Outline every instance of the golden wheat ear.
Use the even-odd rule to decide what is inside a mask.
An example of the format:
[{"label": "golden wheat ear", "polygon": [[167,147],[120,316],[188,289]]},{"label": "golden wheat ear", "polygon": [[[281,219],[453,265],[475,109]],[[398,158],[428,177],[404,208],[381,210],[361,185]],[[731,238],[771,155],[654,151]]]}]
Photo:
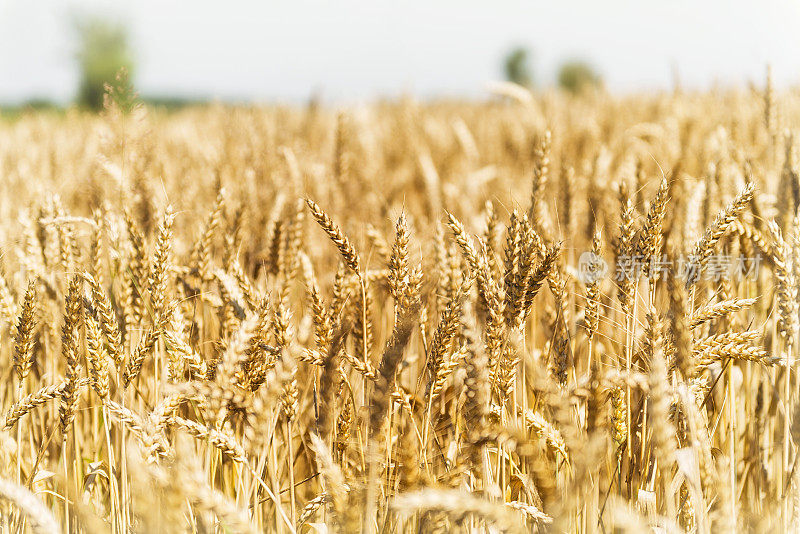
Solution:
[{"label": "golden wheat ear", "polygon": [[356,274],[361,274],[361,264],[359,256],[349,240],[340,229],[320,206],[310,199],[306,199],[306,203],[310,210],[312,215],[322,229],[329,237],[339,251],[347,266]]}]

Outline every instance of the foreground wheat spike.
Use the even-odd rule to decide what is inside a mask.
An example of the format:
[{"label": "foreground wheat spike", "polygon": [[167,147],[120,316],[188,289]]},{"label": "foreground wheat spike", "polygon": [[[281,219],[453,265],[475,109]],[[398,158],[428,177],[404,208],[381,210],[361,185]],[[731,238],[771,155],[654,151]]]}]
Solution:
[{"label": "foreground wheat spike", "polygon": [[324,492],[319,495],[308,502],[301,512],[300,516],[298,517],[297,524],[299,528],[306,523],[316,512],[322,506],[330,501],[330,496]]},{"label": "foreground wheat spike", "polygon": [[173,417],[169,421],[179,426],[195,438],[202,440],[206,440],[225,455],[239,463],[247,463],[246,453],[241,445],[235,441],[235,438],[229,433],[206,427],[193,421],[179,417]]},{"label": "foreground wheat spike", "polygon": [[139,375],[146,356],[153,350],[155,345],[158,340],[160,333],[160,329],[150,329],[143,336],[139,344],[129,358],[123,377],[123,383],[124,387],[128,387],[133,380]]},{"label": "foreground wheat spike", "polygon": [[390,274],[389,283],[392,294],[398,296],[402,294],[402,285],[406,283],[406,279],[409,275],[409,267],[408,263],[410,234],[406,217],[404,213],[397,219],[395,242],[393,243],[388,262],[390,270]]},{"label": "foreground wheat spike", "polygon": [[535,297],[541,288],[544,282],[549,276],[559,256],[561,247],[557,244],[547,250],[536,269],[532,271],[526,282],[526,287],[524,301],[522,308],[522,312],[525,317],[529,313]]},{"label": "foreground wheat spike", "polygon": [[345,261],[346,265],[357,274],[361,273],[360,259],[358,254],[348,239],[341,230],[331,219],[320,206],[310,199],[306,199],[306,203],[311,211],[312,215],[337,248]]},{"label": "foreground wheat spike", "polygon": [[[594,278],[587,284],[586,293],[585,319],[587,334],[590,340],[594,337],[598,327],[599,315],[598,317],[599,280]],[[592,244],[592,253],[595,258],[600,258],[601,236],[600,231],[596,230],[593,237]]]},{"label": "foreground wheat spike", "polygon": [[172,228],[174,221],[174,217],[171,206],[168,206],[165,211],[164,217],[159,227],[158,234],[158,239],[152,264],[149,282],[152,310],[157,322],[163,312],[162,308],[165,300],[167,288],[167,277],[172,241]]},{"label": "foreground wheat spike", "polygon": [[[626,262],[634,255],[635,239],[636,234],[634,217],[635,211],[634,205],[629,195],[627,184],[624,181],[619,183],[618,194],[621,211],[618,235],[616,240],[615,247],[616,259],[618,264],[626,265]],[[625,307],[629,306],[631,302],[630,298],[635,284],[635,277],[629,276],[624,271],[621,280],[615,280],[618,285],[618,299]]]},{"label": "foreground wheat spike", "polygon": [[452,341],[456,336],[459,325],[459,320],[464,302],[467,298],[472,284],[472,277],[468,275],[464,277],[462,283],[451,297],[442,311],[440,320],[434,333],[429,352],[427,366],[433,380],[435,379],[440,369]]},{"label": "foreground wheat spike", "polygon": [[15,403],[6,415],[4,424],[5,428],[9,428],[15,425],[18,420],[33,409],[52,399],[64,396],[68,387],[73,388],[76,393],[80,390],[80,388],[89,382],[86,380],[79,380],[74,382],[65,381],[48,386],[26,396]]},{"label": "foreground wheat spike", "polygon": [[641,255],[645,262],[645,274],[648,274],[649,265],[652,260],[660,259],[661,247],[663,239],[662,232],[662,227],[668,200],[669,184],[666,178],[663,178],[655,197],[652,201],[646,216],[645,221],[640,231],[636,245],[636,250],[637,254]]},{"label": "foreground wheat spike", "polygon": [[35,325],[35,317],[34,317],[36,301],[36,280],[30,280],[25,295],[22,306],[22,311],[16,328],[14,362],[14,367],[19,381],[22,382],[28,374],[33,364],[34,353],[33,352],[33,333]]},{"label": "foreground wheat spike", "polygon": [[161,430],[149,422],[142,420],[136,413],[125,407],[112,401],[106,401],[104,404],[110,416],[117,419],[131,431],[146,449],[149,456],[157,455],[164,455],[169,452],[170,446],[164,437],[157,431]]},{"label": "foreground wheat spike", "polygon": [[121,345],[121,337],[117,320],[112,308],[109,298],[92,275],[84,271],[83,276],[92,292],[92,302],[97,311],[98,317],[98,323],[102,331],[108,342],[105,346],[113,360],[118,364],[122,362]]},{"label": "foreground wheat spike", "polygon": [[78,342],[77,331],[82,315],[81,278],[75,275],[70,281],[66,300],[64,316],[64,323],[62,327],[62,353],[66,366],[66,380],[64,388],[61,394],[61,402],[59,408],[59,415],[61,432],[65,435],[70,424],[74,419],[75,409],[77,403],[78,359]]},{"label": "foreground wheat spike", "polygon": [[707,266],[710,257],[717,243],[736,219],[749,203],[753,195],[755,185],[750,181],[734,200],[719,213],[711,225],[706,231],[695,246],[692,253],[693,261],[697,268],[696,273],[687,280],[687,284],[691,284],[697,281],[700,271]]},{"label": "foreground wheat spike", "polygon": [[86,326],[87,350],[87,357],[90,367],[89,372],[91,379],[92,387],[100,398],[107,398],[110,392],[109,364],[105,346],[103,342],[101,330],[97,320],[87,313],[84,320]]},{"label": "foreground wheat spike", "polygon": [[740,310],[749,308],[756,302],[756,298],[742,299],[735,298],[709,305],[697,311],[691,318],[690,328],[696,328],[704,323],[736,312]]},{"label": "foreground wheat spike", "polygon": [[782,337],[792,344],[798,330],[798,319],[797,314],[798,304],[796,296],[798,288],[793,265],[794,257],[789,243],[785,241],[779,228],[775,221],[770,221],[769,228],[775,243],[773,259],[776,268],[775,275],[778,284],[777,299],[779,316],[778,329]]}]

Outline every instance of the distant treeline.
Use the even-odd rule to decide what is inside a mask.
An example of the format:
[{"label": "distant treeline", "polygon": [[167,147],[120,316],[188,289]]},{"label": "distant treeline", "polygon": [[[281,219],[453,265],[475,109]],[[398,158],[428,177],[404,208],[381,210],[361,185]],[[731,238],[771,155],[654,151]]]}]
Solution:
[{"label": "distant treeline", "polygon": [[[62,104],[48,99],[40,98],[32,98],[16,104],[0,104],[0,115],[6,117],[18,115],[33,111],[39,112],[43,111],[62,112],[71,107],[75,106],[75,104]],[[193,97],[163,96],[156,95],[152,96],[145,96],[138,98],[140,102],[150,107],[162,108],[170,111],[182,109],[187,107],[208,104],[217,100],[207,97]]]}]

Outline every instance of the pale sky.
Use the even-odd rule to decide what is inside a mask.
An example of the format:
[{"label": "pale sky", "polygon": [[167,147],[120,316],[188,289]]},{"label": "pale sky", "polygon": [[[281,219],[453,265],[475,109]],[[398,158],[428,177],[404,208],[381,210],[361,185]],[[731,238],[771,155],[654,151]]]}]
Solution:
[{"label": "pale sky", "polygon": [[543,1],[465,0],[267,1],[143,0],[128,2],[101,0],[0,0],[0,102],[15,102],[35,96],[67,102],[76,92],[75,40],[70,21],[74,12],[101,13],[127,22],[137,59],[135,84],[142,94],[194,96],[252,100],[301,102],[318,89],[325,100],[357,100],[410,93],[421,97],[484,96],[487,82],[502,78],[503,55],[517,44],[533,50],[532,67],[539,84],[551,84],[560,61],[578,56],[593,62],[612,91],[671,88],[673,64],[677,66],[683,86],[703,88],[717,82],[727,85],[763,81],[766,63],[771,63],[778,85],[796,84],[800,79],[800,0],[559,0]]}]

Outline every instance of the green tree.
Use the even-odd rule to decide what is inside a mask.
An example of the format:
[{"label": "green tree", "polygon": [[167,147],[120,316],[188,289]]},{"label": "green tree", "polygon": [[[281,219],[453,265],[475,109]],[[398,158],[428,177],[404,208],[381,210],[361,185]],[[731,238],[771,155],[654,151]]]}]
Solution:
[{"label": "green tree", "polygon": [[123,24],[96,17],[79,19],[75,24],[79,39],[79,44],[77,52],[77,59],[80,72],[80,81],[77,97],[77,102],[92,109],[102,109],[106,83],[114,83],[116,75],[120,70],[124,69],[131,75],[133,64],[133,56],[129,45],[128,32]]},{"label": "green tree", "polygon": [[601,77],[596,71],[588,62],[581,60],[570,60],[563,63],[560,67],[558,73],[558,85],[563,89],[572,93],[576,94],[581,92],[588,88],[598,86],[601,81]]},{"label": "green tree", "polygon": [[516,47],[507,54],[505,58],[504,65],[505,74],[507,80],[520,85],[528,87],[532,84],[533,79],[528,61],[529,55],[528,49],[521,47]]}]

